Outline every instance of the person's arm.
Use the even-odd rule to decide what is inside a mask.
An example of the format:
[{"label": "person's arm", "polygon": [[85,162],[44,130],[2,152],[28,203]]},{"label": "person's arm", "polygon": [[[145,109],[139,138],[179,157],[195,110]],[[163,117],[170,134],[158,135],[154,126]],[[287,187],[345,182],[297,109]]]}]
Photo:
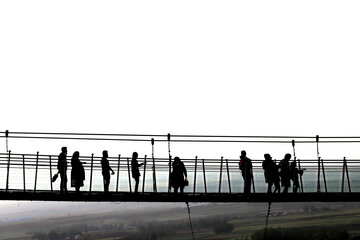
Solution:
[{"label": "person's arm", "polygon": [[108,162],[109,166],[108,164],[109,168],[109,170],[113,173],[111,174],[115,174],[115,173],[111,167],[109,163]]},{"label": "person's arm", "polygon": [[116,174],[115,173],[111,167],[109,161],[107,160],[106,159],[108,168],[112,173],[112,174]]},{"label": "person's arm", "polygon": [[187,177],[187,171],[185,166],[184,163],[182,163],[185,177]]}]

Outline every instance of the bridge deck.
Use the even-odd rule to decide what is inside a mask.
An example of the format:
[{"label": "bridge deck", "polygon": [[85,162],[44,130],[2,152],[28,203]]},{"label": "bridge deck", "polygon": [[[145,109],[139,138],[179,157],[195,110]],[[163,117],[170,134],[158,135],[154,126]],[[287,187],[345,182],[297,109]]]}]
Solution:
[{"label": "bridge deck", "polygon": [[360,201],[360,193],[301,193],[275,194],[269,195],[265,193],[254,193],[246,195],[241,193],[234,194],[224,193],[195,193],[197,194],[189,193],[180,194],[168,193],[158,193],[148,192],[135,194],[127,192],[112,192],[108,194],[104,194],[103,192],[81,192],[80,194],[73,192],[69,192],[66,194],[62,194],[58,191],[35,191],[37,192],[29,191],[7,190],[9,191],[0,191],[0,200],[51,201],[62,201],[85,202],[270,202],[268,201],[275,202],[356,202]]}]

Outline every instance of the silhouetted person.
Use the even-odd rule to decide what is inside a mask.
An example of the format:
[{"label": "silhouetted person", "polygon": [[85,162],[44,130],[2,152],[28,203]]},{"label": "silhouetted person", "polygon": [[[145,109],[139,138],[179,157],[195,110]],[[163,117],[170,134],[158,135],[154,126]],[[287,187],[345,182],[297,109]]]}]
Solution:
[{"label": "silhouetted person", "polygon": [[177,193],[179,188],[180,188],[180,192],[182,195],[185,185],[184,175],[186,178],[187,176],[187,172],[186,168],[184,164],[180,159],[179,157],[175,157],[173,162],[172,165],[173,170],[171,174],[171,179],[170,179],[172,187],[174,188],[174,193]]},{"label": "silhouetted person", "polygon": [[71,173],[71,187],[75,187],[77,193],[78,191],[79,193],[80,187],[84,186],[83,182],[85,179],[85,173],[84,168],[82,163],[79,159],[79,152],[77,151],[76,150],[73,154],[71,161],[72,170]]},{"label": "silhouetted person", "polygon": [[279,183],[280,179],[279,178],[278,167],[275,162],[276,161],[273,161],[271,156],[269,155],[271,154],[264,154],[264,156],[265,160],[263,161],[262,166],[264,170],[265,180],[266,183],[268,183],[268,188],[267,193],[272,193],[272,185],[276,185],[275,186],[274,194],[276,192],[280,192],[280,185]]},{"label": "silhouetted person", "polygon": [[143,163],[141,163],[139,164],[137,160],[138,156],[138,154],[137,152],[133,152],[132,157],[131,166],[132,176],[134,179],[136,183],[135,186],[135,193],[137,193],[138,192],[139,178],[141,176],[140,174],[139,167],[143,165]]},{"label": "silhouetted person", "polygon": [[57,169],[60,174],[61,181],[60,184],[60,193],[63,193],[64,190],[66,194],[67,192],[67,154],[67,149],[66,147],[62,147],[61,150],[61,152],[58,157]]},{"label": "silhouetted person", "polygon": [[284,159],[280,161],[279,165],[280,171],[281,183],[284,188],[283,193],[287,193],[290,186],[290,168],[289,161],[291,158],[291,154],[287,153],[284,158]]},{"label": "silhouetted person", "polygon": [[303,170],[299,170],[296,166],[296,160],[295,160],[291,162],[290,167],[290,177],[293,182],[293,192],[296,193],[297,193],[299,186],[299,175],[301,175],[303,174]]},{"label": "silhouetted person", "polygon": [[244,193],[246,194],[250,193],[251,189],[251,183],[253,178],[252,165],[251,159],[247,158],[246,155],[246,151],[242,150],[241,153],[239,165],[240,171],[241,169],[242,176],[244,180]]},{"label": "silhouetted person", "polygon": [[102,171],[103,179],[104,188],[104,192],[107,193],[109,192],[110,176],[110,170],[114,175],[114,172],[110,166],[109,163],[108,159],[107,161],[108,155],[108,151],[106,150],[104,150],[102,154],[103,154],[103,156],[101,160]]}]

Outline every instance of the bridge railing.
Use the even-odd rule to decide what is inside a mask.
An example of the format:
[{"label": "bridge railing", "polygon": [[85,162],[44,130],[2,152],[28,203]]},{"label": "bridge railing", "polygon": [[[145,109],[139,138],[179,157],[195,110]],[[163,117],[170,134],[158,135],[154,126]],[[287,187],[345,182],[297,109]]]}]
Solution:
[{"label": "bridge railing", "polygon": [[[0,154],[0,191],[31,191],[35,192],[40,190],[55,191],[59,190],[60,178],[55,182],[51,181],[53,175],[57,173],[57,167],[58,155],[34,154],[23,154],[9,152]],[[360,159],[342,159],[300,159],[301,168],[306,170],[302,177],[304,192],[360,192]],[[214,193],[218,192],[225,193],[242,193],[244,184],[239,167],[239,159],[228,159],[223,157],[208,159],[195,157],[188,159],[182,159],[188,171],[189,186],[184,189],[188,193]],[[169,158],[153,158],[144,155],[137,160],[147,165],[140,169],[141,175],[139,187],[139,192],[168,192],[169,166]],[[111,177],[110,192],[131,192],[134,188],[134,181],[131,177],[131,158],[120,155],[108,157],[110,165],[116,173]],[[85,175],[84,186],[80,189],[84,191],[103,191],[103,179],[101,173],[101,156],[90,155],[92,156],[80,156],[80,161],[84,163]],[[256,192],[266,192],[267,188],[262,167],[262,159],[253,159],[254,184]],[[68,190],[75,190],[70,187],[71,177],[71,157],[68,157]]]}]

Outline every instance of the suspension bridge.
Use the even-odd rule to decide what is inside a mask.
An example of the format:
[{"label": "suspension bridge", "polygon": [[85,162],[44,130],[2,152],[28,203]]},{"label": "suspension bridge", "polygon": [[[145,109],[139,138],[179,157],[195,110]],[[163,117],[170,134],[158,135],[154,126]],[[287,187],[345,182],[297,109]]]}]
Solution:
[{"label": "suspension bridge", "polygon": [[[288,202],[352,202],[360,200],[360,159],[324,159],[319,156],[319,143],[337,144],[360,143],[360,137],[330,137],[308,136],[238,136],[216,135],[122,134],[20,132],[0,132],[1,136],[5,141],[6,151],[0,154],[0,200],[62,201],[77,201],[98,202],[102,201],[123,202]],[[176,142],[198,143],[261,143],[290,144],[293,149],[293,156],[299,169],[307,169],[301,181],[300,192],[283,194],[267,194],[262,165],[263,159],[252,159],[253,171],[254,175],[252,192],[248,194],[243,193],[243,181],[239,167],[239,159],[220,158],[182,158],[188,172],[189,185],[183,194],[174,194],[169,187],[169,175],[171,171],[171,144]],[[53,183],[52,178],[57,171],[58,154],[22,153],[9,151],[9,143],[10,139],[34,140],[38,139],[55,140],[141,142],[151,145],[153,154],[139,157],[138,161],[144,164],[141,173],[139,192],[134,192],[134,184],[131,174],[131,157],[123,156],[119,154],[108,158],[111,168],[116,172],[111,177],[110,190],[108,194],[104,193],[101,171],[101,156],[92,155],[88,156],[80,156],[80,161],[84,162],[85,180],[80,193],[70,190],[70,179],[68,183],[69,192],[62,195],[59,190],[60,179]],[[317,158],[309,159],[297,159],[295,148],[296,144],[314,144],[317,148]],[[154,153],[154,146],[158,143],[168,143],[168,157],[157,157]],[[70,178],[71,167],[70,162],[71,156],[68,156],[68,174]]]}]

